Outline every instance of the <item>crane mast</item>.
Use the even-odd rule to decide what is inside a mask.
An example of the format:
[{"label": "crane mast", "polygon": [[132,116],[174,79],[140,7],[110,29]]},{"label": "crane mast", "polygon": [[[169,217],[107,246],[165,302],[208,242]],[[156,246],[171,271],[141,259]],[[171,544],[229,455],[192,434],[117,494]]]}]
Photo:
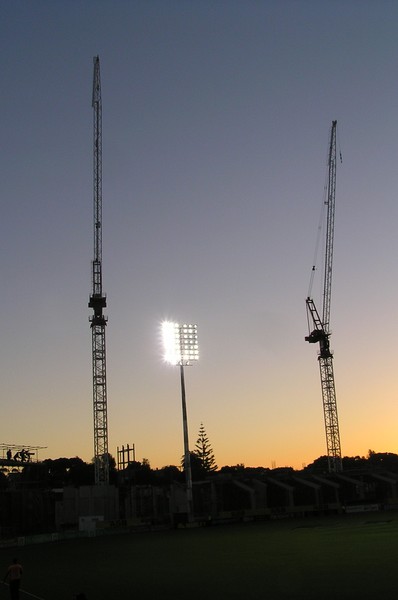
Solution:
[{"label": "crane mast", "polygon": [[92,101],[93,113],[93,150],[94,216],[94,257],[92,263],[92,291],[88,306],[94,310],[90,320],[92,335],[92,360],[93,394],[94,440],[95,484],[101,485],[109,483],[108,425],[107,420],[107,396],[105,331],[107,319],[103,314],[103,310],[106,306],[106,298],[103,293],[102,286],[102,106],[99,56],[94,58],[94,67]]},{"label": "crane mast", "polygon": [[330,317],[332,277],[334,230],[335,211],[336,175],[336,131],[337,121],[332,121],[328,158],[328,173],[326,202],[327,207],[326,228],[326,242],[324,270],[322,319],[319,314],[312,298],[308,296],[306,300],[307,314],[313,329],[305,339],[310,343],[319,343],[319,352],[318,359],[319,363],[327,448],[328,467],[330,472],[340,472],[342,468],[341,448],[333,366],[333,357],[330,347],[329,339],[331,334],[330,327]]}]

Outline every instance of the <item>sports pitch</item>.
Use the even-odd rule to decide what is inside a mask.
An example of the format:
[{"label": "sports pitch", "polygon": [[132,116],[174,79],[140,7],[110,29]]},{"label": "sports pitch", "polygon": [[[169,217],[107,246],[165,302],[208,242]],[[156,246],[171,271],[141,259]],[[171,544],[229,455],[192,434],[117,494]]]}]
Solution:
[{"label": "sports pitch", "polygon": [[[203,600],[305,600],[389,600],[398,598],[398,513],[375,513],[369,514],[218,526],[161,532],[127,534],[27,546],[16,549],[4,548],[0,550],[0,558],[5,569],[16,553],[24,568],[22,588],[33,595],[21,594],[21,600],[37,597],[46,600],[72,600],[76,593],[84,591],[88,600],[149,599],[175,600],[180,599]],[[0,599],[8,597],[8,590],[0,585]]]}]

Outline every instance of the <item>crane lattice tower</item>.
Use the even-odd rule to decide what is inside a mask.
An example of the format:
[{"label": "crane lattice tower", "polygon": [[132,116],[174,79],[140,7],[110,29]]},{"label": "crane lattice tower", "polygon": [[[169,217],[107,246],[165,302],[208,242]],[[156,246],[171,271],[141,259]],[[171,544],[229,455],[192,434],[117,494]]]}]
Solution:
[{"label": "crane lattice tower", "polygon": [[93,166],[94,184],[94,257],[92,263],[92,290],[88,306],[93,309],[93,314],[90,318],[92,337],[92,360],[93,394],[94,442],[95,484],[109,484],[108,424],[107,411],[106,345],[105,334],[107,319],[102,312],[106,305],[106,299],[102,289],[102,106],[99,56],[94,59],[93,91],[92,96],[93,118],[93,154],[94,162]]},{"label": "crane lattice tower", "polygon": [[328,168],[327,191],[325,203],[327,207],[326,226],[326,243],[324,269],[323,300],[322,318],[320,317],[313,300],[309,295],[306,300],[307,314],[314,328],[305,339],[311,343],[319,343],[319,353],[318,358],[319,364],[327,448],[328,467],[330,472],[340,472],[342,468],[342,463],[340,437],[333,365],[333,355],[330,349],[330,318],[332,278],[335,208],[336,180],[336,133],[337,121],[332,121],[328,158]]}]

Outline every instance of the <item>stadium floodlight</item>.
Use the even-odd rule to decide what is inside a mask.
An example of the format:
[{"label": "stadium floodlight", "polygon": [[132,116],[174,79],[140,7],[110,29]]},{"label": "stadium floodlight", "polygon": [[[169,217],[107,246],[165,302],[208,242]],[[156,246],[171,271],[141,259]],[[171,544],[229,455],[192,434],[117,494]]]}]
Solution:
[{"label": "stadium floodlight", "polygon": [[162,325],[162,333],[164,348],[164,357],[165,361],[173,365],[180,366],[181,393],[182,401],[183,430],[184,442],[184,468],[186,480],[188,516],[188,520],[192,522],[193,514],[192,477],[189,444],[185,386],[184,366],[190,366],[199,359],[199,354],[197,332],[197,325],[189,324],[181,324],[165,321]]},{"label": "stadium floodlight", "polygon": [[188,366],[199,359],[199,355],[197,333],[197,325],[189,324],[180,324],[166,321],[162,325],[163,340],[165,353],[164,357],[167,362],[173,365],[183,365]]}]

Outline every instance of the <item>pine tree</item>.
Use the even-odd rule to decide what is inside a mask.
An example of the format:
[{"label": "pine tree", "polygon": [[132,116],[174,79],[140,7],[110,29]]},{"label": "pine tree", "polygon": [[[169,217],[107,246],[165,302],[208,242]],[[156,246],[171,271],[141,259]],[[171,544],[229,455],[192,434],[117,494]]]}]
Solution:
[{"label": "pine tree", "polygon": [[198,437],[197,441],[195,445],[195,453],[200,459],[202,463],[204,470],[208,473],[216,471],[218,467],[215,460],[214,454],[205,430],[203,423],[201,423]]}]

